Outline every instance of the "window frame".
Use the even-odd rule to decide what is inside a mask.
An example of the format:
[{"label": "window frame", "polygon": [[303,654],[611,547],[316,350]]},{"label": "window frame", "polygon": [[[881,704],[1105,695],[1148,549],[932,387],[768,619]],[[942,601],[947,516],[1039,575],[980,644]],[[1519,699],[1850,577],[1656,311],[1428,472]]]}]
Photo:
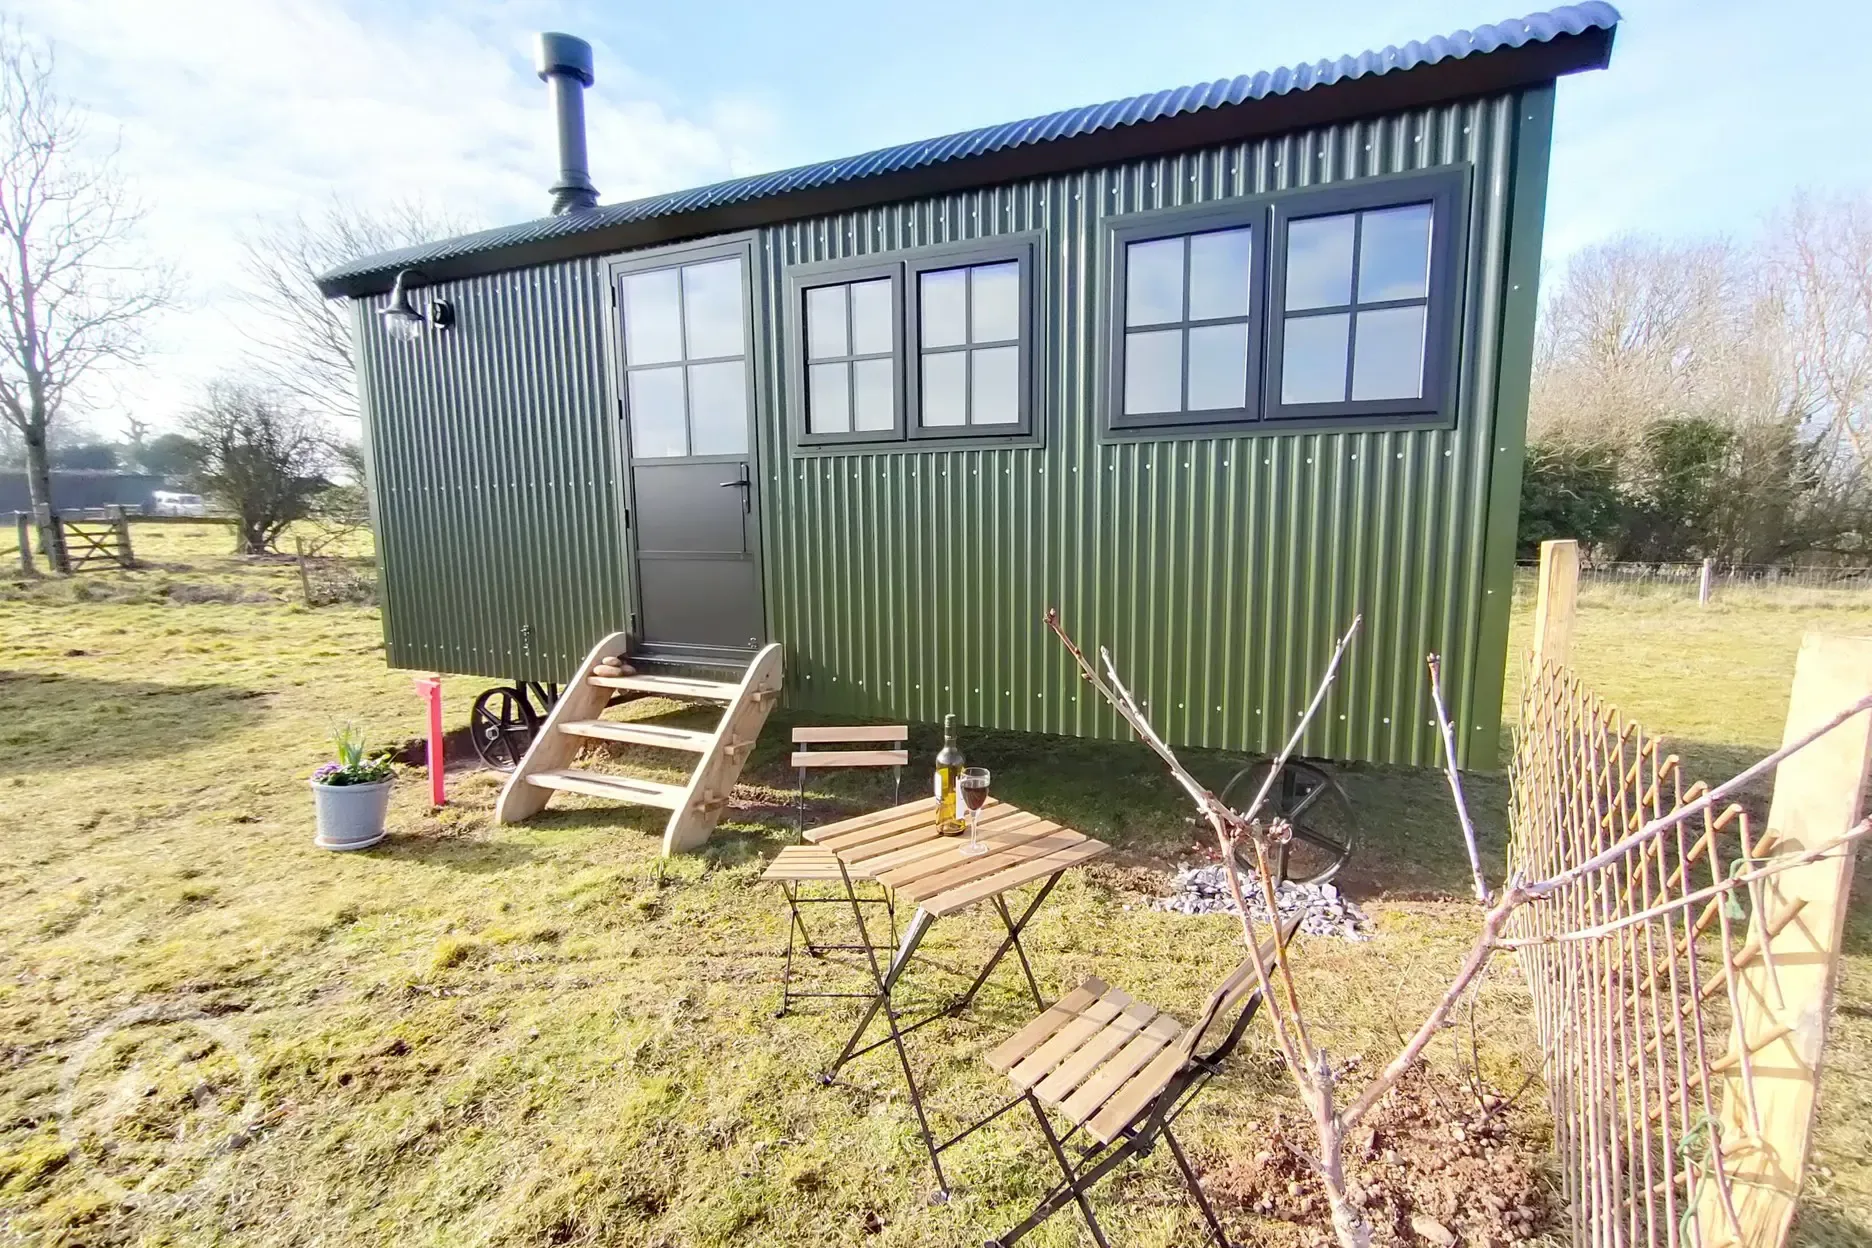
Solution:
[{"label": "window frame", "polygon": [[[755,455],[760,435],[758,399],[762,367],[755,302],[758,278],[753,251],[754,235],[745,233],[636,251],[607,259],[603,270],[611,307],[606,330],[611,339],[607,368],[611,376],[622,462],[630,466],[672,462],[737,462]],[[635,274],[662,269],[680,269],[726,259],[739,259],[742,263],[741,282],[743,349],[741,356],[707,357],[641,365],[628,363],[624,281]],[[742,360],[745,392],[747,441],[744,451],[679,456],[639,455],[631,409],[629,380],[632,372],[676,366],[684,370],[684,446],[693,447],[687,371],[692,364],[718,363],[737,358]],[[685,358],[687,326],[683,326]]]},{"label": "window frame", "polygon": [[[1219,426],[1237,427],[1261,423],[1264,320],[1269,205],[1265,196],[1141,211],[1110,218],[1107,222],[1110,292],[1106,300],[1108,365],[1105,432],[1112,435],[1155,435],[1172,431],[1215,432]],[[1245,406],[1238,408],[1129,415],[1124,411],[1126,320],[1129,284],[1128,253],[1131,244],[1244,228],[1251,229]],[[1186,318],[1160,327],[1175,327],[1186,335],[1191,328],[1240,320],[1232,317],[1193,322]],[[1189,247],[1185,241],[1183,304],[1187,313],[1189,296]],[[1186,338],[1180,382],[1187,400],[1188,362]]]},{"label": "window frame", "polygon": [[[1463,333],[1462,264],[1466,236],[1469,170],[1465,165],[1354,180],[1272,197],[1267,260],[1265,362],[1263,373],[1262,418],[1266,425],[1283,427],[1308,421],[1330,428],[1364,421],[1382,427],[1401,425],[1431,426],[1454,424],[1458,352]],[[1356,319],[1361,307],[1414,306],[1417,300],[1360,302],[1357,297],[1359,249],[1354,247],[1351,304],[1303,310],[1307,315],[1351,314],[1347,345],[1348,397],[1344,400],[1285,404],[1281,399],[1285,336],[1286,235],[1291,223],[1317,217],[1401,207],[1423,203],[1431,204],[1432,224],[1426,291],[1422,394],[1416,398],[1358,400],[1350,397],[1350,378],[1356,355]]]},{"label": "window frame", "polygon": [[[913,249],[903,253],[903,370],[905,440],[910,443],[940,443],[970,440],[996,445],[1033,438],[1035,422],[1035,338],[1041,322],[1035,314],[1038,236],[1033,231]],[[921,401],[920,281],[922,273],[1011,262],[1017,264],[1017,420],[1011,423],[926,427],[920,425]],[[938,348],[936,353],[974,350],[973,343],[951,348]]]},{"label": "window frame", "polygon": [[[787,372],[794,441],[800,447],[835,447],[851,444],[897,444],[904,440],[907,419],[905,311],[905,284],[902,260],[873,254],[796,266],[788,269],[785,288],[787,293],[784,340],[790,357]],[[806,301],[810,290],[882,279],[889,280],[893,339],[892,364],[893,425],[887,429],[815,433],[810,429],[809,394],[810,359],[807,332]]]}]

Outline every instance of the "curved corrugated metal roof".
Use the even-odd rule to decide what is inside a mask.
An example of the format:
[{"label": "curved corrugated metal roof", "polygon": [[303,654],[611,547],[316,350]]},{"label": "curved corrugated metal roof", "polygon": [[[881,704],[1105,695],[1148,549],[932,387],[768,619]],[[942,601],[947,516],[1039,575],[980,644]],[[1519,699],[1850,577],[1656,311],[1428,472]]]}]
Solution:
[{"label": "curved corrugated metal roof", "polygon": [[1535,44],[1616,27],[1621,15],[1604,0],[1588,1],[1423,41],[1103,103],[886,148],[863,154],[535,220],[373,255],[335,268],[318,279],[326,293],[340,293],[361,278],[648,221],[850,183],[1166,119]]}]

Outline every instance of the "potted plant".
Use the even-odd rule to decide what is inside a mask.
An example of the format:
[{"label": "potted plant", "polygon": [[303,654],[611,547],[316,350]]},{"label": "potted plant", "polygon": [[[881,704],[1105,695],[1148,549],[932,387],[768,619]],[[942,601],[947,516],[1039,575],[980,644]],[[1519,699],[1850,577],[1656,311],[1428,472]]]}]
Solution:
[{"label": "potted plant", "polygon": [[395,772],[387,753],[365,758],[362,734],[352,725],[346,725],[332,734],[338,761],[321,765],[313,774],[310,781],[315,797],[317,833],[315,843],[322,848],[341,851],[367,848],[380,842],[385,836],[384,826]]}]

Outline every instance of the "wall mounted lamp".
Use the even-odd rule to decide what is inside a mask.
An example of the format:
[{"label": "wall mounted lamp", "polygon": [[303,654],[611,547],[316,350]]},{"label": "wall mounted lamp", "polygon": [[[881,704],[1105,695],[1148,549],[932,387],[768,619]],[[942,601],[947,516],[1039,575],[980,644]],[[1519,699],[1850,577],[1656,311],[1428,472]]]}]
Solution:
[{"label": "wall mounted lamp", "polygon": [[439,298],[428,301],[426,313],[411,301],[410,284],[426,284],[427,279],[419,270],[405,269],[396,274],[388,304],[378,313],[386,329],[394,336],[413,341],[422,337],[425,325],[435,330],[446,330],[455,323],[455,309],[448,300]]}]

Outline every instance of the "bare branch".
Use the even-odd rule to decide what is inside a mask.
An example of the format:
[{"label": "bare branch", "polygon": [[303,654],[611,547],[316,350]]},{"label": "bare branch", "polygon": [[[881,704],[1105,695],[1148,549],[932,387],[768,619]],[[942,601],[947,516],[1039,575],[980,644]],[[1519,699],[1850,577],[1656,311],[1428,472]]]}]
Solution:
[{"label": "bare branch", "polygon": [[1650,821],[1595,856],[1548,878],[1519,885],[1510,880],[1510,890],[1522,892],[1529,898],[1546,896],[1555,890],[1611,865],[1662,832],[1721,802],[1759,777],[1775,769],[1783,761],[1854,717],[1872,708],[1872,694],[1855,702],[1804,736],[1779,748],[1728,780],[1706,791],[1698,797]]},{"label": "bare branch", "polygon": [[1427,655],[1430,689],[1445,757],[1445,773],[1450,788],[1471,866],[1476,899],[1482,905],[1487,905],[1489,892],[1480,859],[1477,835],[1468,808],[1458,768],[1454,730],[1441,693],[1441,671],[1439,655]]},{"label": "bare branch", "polygon": [[1730,876],[1715,884],[1608,922],[1561,932],[1528,937],[1508,937],[1497,942],[1499,947],[1509,949],[1562,944],[1596,939],[1723,896],[1739,888],[1744,888],[1791,868],[1837,855],[1872,832],[1872,820],[1863,820],[1843,834],[1815,848],[1796,855],[1780,856],[1763,860],[1762,866]]},{"label": "bare branch", "polygon": [[248,282],[240,297],[255,315],[239,318],[236,329],[253,344],[252,367],[271,389],[332,420],[353,421],[359,417],[350,313],[345,300],[326,300],[315,286],[317,276],[349,260],[466,232],[467,222],[412,200],[372,209],[333,198],[318,216],[302,215],[262,228],[243,240],[243,267]]}]

